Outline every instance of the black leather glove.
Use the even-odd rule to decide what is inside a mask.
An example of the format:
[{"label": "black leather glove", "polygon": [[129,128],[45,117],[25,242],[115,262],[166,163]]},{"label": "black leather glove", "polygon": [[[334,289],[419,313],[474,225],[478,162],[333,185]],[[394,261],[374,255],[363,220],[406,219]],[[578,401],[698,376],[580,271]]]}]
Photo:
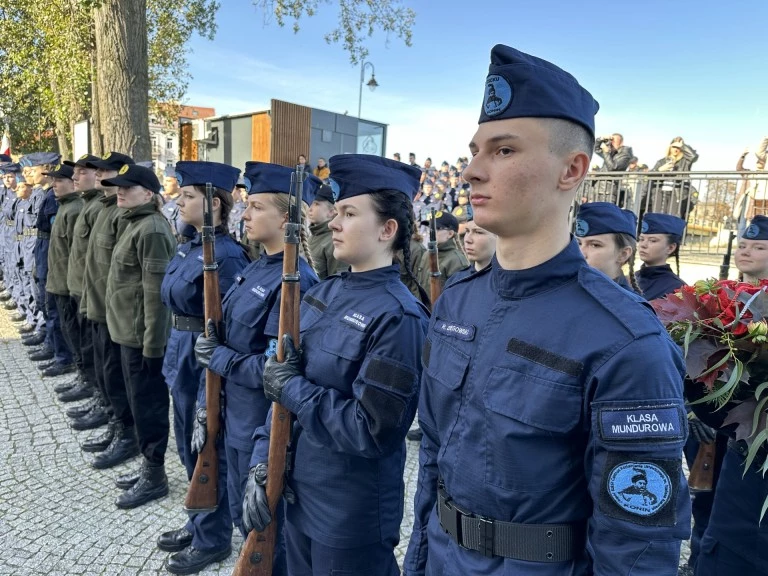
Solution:
[{"label": "black leather glove", "polygon": [[201,452],[206,442],[207,436],[207,412],[206,408],[198,408],[196,414],[193,425],[191,444],[191,448],[192,452],[199,453]]},{"label": "black leather glove", "polygon": [[212,319],[208,319],[207,324],[207,330],[208,336],[206,337],[205,333],[201,334],[197,339],[194,348],[195,356],[198,362],[203,368],[207,368],[210,362],[211,357],[217,347],[222,345],[217,332],[215,323]]},{"label": "black leather glove", "polygon": [[272,356],[266,361],[263,373],[263,387],[266,398],[273,402],[280,402],[281,395],[284,387],[290,378],[297,375],[303,374],[301,363],[301,353],[295,349],[293,341],[291,336],[287,334],[283,336],[284,354],[285,360],[282,362],[277,361],[276,356]]},{"label": "black leather glove", "polygon": [[256,530],[261,533],[272,520],[271,514],[269,508],[265,487],[267,476],[267,464],[260,463],[250,469],[244,495],[242,521],[246,533]]},{"label": "black leather glove", "polygon": [[715,441],[716,435],[716,431],[694,416],[695,417],[689,419],[689,430],[691,436],[701,443],[711,443]]}]

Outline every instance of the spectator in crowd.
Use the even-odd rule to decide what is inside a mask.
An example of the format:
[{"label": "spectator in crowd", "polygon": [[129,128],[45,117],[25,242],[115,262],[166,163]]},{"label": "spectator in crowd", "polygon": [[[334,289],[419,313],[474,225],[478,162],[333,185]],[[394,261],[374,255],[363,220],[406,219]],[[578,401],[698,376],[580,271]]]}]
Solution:
[{"label": "spectator in crowd", "polygon": [[[603,165],[599,168],[598,172],[622,172],[627,170],[633,155],[631,147],[623,146],[623,136],[617,132],[609,136],[597,138],[595,146],[595,153],[603,159]],[[624,206],[626,191],[622,189],[620,179],[612,178],[608,180],[596,182],[596,200],[609,201]]]},{"label": "spectator in crowd", "polygon": [[413,166],[416,166],[416,157],[415,153],[411,152],[410,154],[409,152],[409,164]]},{"label": "spectator in crowd", "polygon": [[628,172],[635,172],[639,171],[639,162],[637,157],[633,156],[630,160],[629,164],[626,170]]},{"label": "spectator in crowd", "polygon": [[399,162],[400,160],[401,162],[401,156],[399,152],[395,152],[393,156],[393,159]]},{"label": "spectator in crowd", "polygon": [[303,165],[304,169],[304,172],[311,174],[312,173],[312,169],[311,165],[307,162],[307,157],[303,154],[299,154],[297,160],[297,164],[299,165]]},{"label": "spectator in crowd", "polygon": [[[650,184],[650,195],[642,200],[641,215],[646,211],[673,214],[678,214],[683,220],[687,220],[687,215],[697,202],[698,193],[691,185],[688,176],[672,176],[674,177],[655,179]],[[654,165],[653,172],[679,173],[691,171],[693,165],[698,159],[698,154],[693,148],[684,142],[683,138],[678,136],[673,139],[668,147],[666,156],[662,158]]]},{"label": "spectator in crowd", "polygon": [[330,170],[324,158],[320,157],[317,161],[317,167],[313,170],[313,174],[318,178],[323,181],[327,180],[330,176]]}]

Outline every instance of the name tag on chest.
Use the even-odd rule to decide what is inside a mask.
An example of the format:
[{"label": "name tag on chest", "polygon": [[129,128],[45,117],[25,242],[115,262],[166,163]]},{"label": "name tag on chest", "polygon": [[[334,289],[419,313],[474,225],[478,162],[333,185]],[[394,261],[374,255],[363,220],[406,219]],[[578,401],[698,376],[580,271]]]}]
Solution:
[{"label": "name tag on chest", "polygon": [[601,437],[607,441],[638,441],[659,440],[670,441],[684,438],[685,431],[679,409],[673,406],[651,407],[631,409],[607,409],[601,410],[599,416]]},{"label": "name tag on chest", "polygon": [[475,327],[471,325],[467,326],[448,321],[438,320],[435,325],[435,330],[444,335],[461,339],[467,341],[472,341],[475,336]]},{"label": "name tag on chest", "polygon": [[356,312],[352,311],[348,311],[342,318],[342,321],[355,328],[361,331],[365,331],[370,323],[371,318],[361,313]]},{"label": "name tag on chest", "polygon": [[262,286],[259,285],[251,288],[251,292],[261,299],[265,299],[267,295],[267,290]]}]

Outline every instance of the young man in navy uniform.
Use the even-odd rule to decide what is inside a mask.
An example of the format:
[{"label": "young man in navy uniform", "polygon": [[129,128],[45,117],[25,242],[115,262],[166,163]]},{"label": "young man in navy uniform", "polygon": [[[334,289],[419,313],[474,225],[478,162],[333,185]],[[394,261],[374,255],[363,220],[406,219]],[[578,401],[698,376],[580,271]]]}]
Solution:
[{"label": "young man in navy uniform", "polygon": [[690,502],[680,457],[688,432],[682,389],[684,366],[681,355],[648,305],[587,266],[568,228],[568,213],[577,189],[588,171],[594,143],[594,117],[599,105],[572,76],[552,64],[500,44],[493,48],[479,127],[470,144],[473,160],[463,173],[470,186],[476,224],[498,236],[497,251],[489,267],[448,286],[434,307],[424,353],[419,418],[423,432],[413,531],[403,570],[407,576],[457,574],[564,576],[676,576],[681,543],[690,533]]}]

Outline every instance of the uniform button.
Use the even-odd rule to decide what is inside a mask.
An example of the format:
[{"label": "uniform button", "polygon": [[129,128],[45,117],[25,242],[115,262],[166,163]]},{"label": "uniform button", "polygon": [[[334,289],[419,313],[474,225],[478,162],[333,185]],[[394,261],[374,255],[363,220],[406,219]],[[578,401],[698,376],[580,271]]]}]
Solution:
[{"label": "uniform button", "polygon": [[553,554],[552,552],[548,552],[546,555],[547,559],[549,560],[553,559]]},{"label": "uniform button", "polygon": [[553,531],[551,530],[547,530],[546,535],[549,538],[553,537]]}]

